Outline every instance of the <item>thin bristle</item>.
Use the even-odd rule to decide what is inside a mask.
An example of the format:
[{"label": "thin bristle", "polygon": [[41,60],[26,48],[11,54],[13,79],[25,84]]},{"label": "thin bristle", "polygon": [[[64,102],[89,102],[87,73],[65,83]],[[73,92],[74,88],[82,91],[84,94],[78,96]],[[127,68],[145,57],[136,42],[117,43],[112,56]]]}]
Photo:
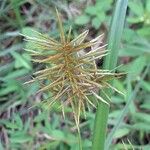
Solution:
[{"label": "thin bristle", "polygon": [[65,35],[62,23],[59,13],[56,7],[56,12],[57,16],[59,29],[60,31],[60,35],[61,43],[65,43]]},{"label": "thin bristle", "polygon": [[67,43],[69,43],[71,39],[71,33],[72,27],[70,25],[69,31],[67,37]]}]

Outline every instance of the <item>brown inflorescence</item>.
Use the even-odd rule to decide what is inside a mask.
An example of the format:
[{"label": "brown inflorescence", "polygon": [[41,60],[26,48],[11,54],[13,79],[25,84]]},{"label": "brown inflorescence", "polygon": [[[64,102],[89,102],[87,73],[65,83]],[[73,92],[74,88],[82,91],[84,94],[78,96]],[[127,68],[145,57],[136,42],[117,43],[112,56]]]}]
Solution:
[{"label": "brown inflorescence", "polygon": [[[109,105],[103,98],[98,95],[96,91],[100,89],[103,93],[103,88],[107,87],[117,90],[107,82],[113,78],[122,74],[111,73],[110,71],[98,69],[95,63],[95,59],[100,59],[109,53],[105,50],[103,50],[104,46],[94,48],[97,44],[101,42],[101,35],[94,39],[88,42],[84,42],[85,39],[88,33],[88,30],[85,31],[78,36],[74,39],[72,38],[71,33],[71,26],[67,34],[65,33],[63,28],[61,19],[59,14],[57,10],[56,11],[60,35],[60,40],[56,40],[44,34],[34,31],[37,36],[31,37],[24,35],[26,39],[25,40],[30,42],[37,46],[32,49],[24,49],[29,52],[33,58],[33,62],[44,63],[46,68],[42,70],[35,72],[36,77],[32,80],[26,83],[38,81],[41,86],[39,92],[47,92],[47,91],[52,93],[52,97],[47,100],[42,101],[50,108],[56,103],[60,104],[64,115],[64,107],[68,105],[72,107],[76,124],[79,125],[79,119],[81,112],[86,116],[85,109],[88,108],[97,106],[97,101],[99,100]],[[93,49],[81,56],[79,52],[86,48]],[[43,80],[48,80],[50,84],[44,84]],[[95,100],[89,98],[90,95],[94,95]]]}]

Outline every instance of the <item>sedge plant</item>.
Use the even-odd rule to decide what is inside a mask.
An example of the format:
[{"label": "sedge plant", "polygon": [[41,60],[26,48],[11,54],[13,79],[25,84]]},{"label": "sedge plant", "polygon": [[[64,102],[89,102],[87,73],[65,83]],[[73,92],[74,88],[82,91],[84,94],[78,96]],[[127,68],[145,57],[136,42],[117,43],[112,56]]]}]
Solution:
[{"label": "sedge plant", "polygon": [[[74,118],[78,130],[79,136],[80,134],[79,126],[81,113],[86,119],[86,109],[96,108],[100,101],[109,107],[109,102],[104,99],[97,93],[97,89],[100,89],[103,94],[109,99],[107,95],[104,91],[104,89],[109,88],[119,91],[110,85],[108,81],[112,80],[115,77],[119,77],[123,75],[114,73],[109,70],[98,69],[95,62],[96,59],[100,59],[109,53],[107,52],[109,51],[103,50],[106,45],[100,46],[101,40],[102,35],[99,36],[87,42],[84,42],[87,35],[89,31],[87,30],[82,33],[78,36],[74,38],[72,34],[72,30],[70,26],[68,32],[65,32],[62,24],[62,20],[59,13],[56,8],[56,14],[58,22],[59,34],[59,39],[55,39],[44,34],[34,31],[37,35],[32,37],[24,35],[26,41],[34,44],[34,48],[28,49],[24,49],[29,52],[32,57],[34,62],[40,63],[44,64],[45,68],[34,73],[35,77],[31,80],[25,83],[30,83],[38,81],[40,85],[40,90],[37,92],[51,92],[52,96],[47,99],[42,101],[41,103],[49,108],[51,108],[57,103],[59,107],[62,111],[63,116],[65,116],[64,107],[71,107]],[[87,53],[81,56],[80,52],[86,48],[92,49]],[[95,98],[96,96],[95,100],[89,98],[92,94]],[[80,149],[82,149],[81,142],[81,138],[79,141]]]}]

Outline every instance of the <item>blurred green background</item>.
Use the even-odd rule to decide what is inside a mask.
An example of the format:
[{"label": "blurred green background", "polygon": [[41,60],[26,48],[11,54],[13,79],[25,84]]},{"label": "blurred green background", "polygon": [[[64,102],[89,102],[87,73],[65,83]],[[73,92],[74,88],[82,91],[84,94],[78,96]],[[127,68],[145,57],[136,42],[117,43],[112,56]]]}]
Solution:
[{"label": "blurred green background", "polygon": [[[0,0],[0,150],[48,150],[78,150],[77,139],[77,130],[69,107],[64,109],[68,112],[64,121],[60,110],[54,108],[50,111],[43,108],[34,107],[34,105],[41,101],[46,95],[42,93],[35,94],[39,87],[37,83],[27,85],[23,85],[24,82],[30,80],[32,73],[44,67],[40,64],[32,63],[29,54],[23,50],[27,45],[19,34],[33,35],[32,29],[45,33],[57,38],[57,23],[55,19],[55,6],[62,15],[65,30],[68,29],[71,24],[74,35],[78,35],[83,30],[90,29],[88,39],[91,39],[103,33],[105,34],[103,41],[105,45],[109,31],[109,27],[113,11],[115,4],[115,0],[77,0],[73,1],[69,0]],[[150,0],[129,0],[124,31],[120,48],[118,66],[124,64],[116,69],[119,72],[124,72],[128,73],[125,77],[114,81],[114,86],[125,94],[125,98],[115,93],[113,94],[108,124],[108,136],[113,127],[117,127],[112,137],[112,141],[111,150],[134,149],[150,150],[150,81],[150,73],[148,68],[143,79],[142,77],[145,69],[149,67],[150,61]],[[95,114],[94,108],[91,112],[87,112],[87,119],[81,118],[81,132],[83,143],[84,150],[91,150],[91,140]],[[101,67],[103,61],[97,61],[98,66]]]}]

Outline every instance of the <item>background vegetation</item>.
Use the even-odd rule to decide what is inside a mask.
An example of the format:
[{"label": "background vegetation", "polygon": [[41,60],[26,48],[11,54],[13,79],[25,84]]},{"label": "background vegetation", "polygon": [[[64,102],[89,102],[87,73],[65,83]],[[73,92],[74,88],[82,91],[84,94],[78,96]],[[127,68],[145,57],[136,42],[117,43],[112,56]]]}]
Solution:
[{"label": "background vegetation", "polygon": [[[35,94],[39,87],[37,83],[26,85],[22,84],[31,78],[32,73],[44,66],[31,63],[31,58],[28,53],[22,49],[29,46],[25,43],[19,33],[29,35],[33,34],[32,29],[48,34],[57,38],[57,25],[55,19],[55,7],[58,8],[62,15],[64,24],[66,29],[71,25],[74,30],[74,35],[78,35],[82,30],[91,29],[88,38],[91,39],[102,33],[106,34],[103,40],[105,44],[109,30],[110,21],[114,7],[114,0],[96,0],[78,0],[74,1],[66,0],[61,1],[57,0],[31,0],[1,0],[0,5],[0,78],[0,150],[19,150],[34,149],[42,150],[46,149],[55,150],[78,150],[77,141],[77,130],[75,126],[70,108],[66,108],[67,116],[64,121],[59,109],[55,108],[50,111],[43,108],[32,107],[46,97],[43,93]],[[125,98],[115,93],[113,94],[108,123],[108,134],[106,144],[109,145],[111,150],[132,149],[138,149],[149,150],[150,132],[150,103],[149,99],[150,95],[150,76],[149,72],[150,56],[150,0],[129,0],[124,31],[122,38],[121,46],[119,50],[119,59],[117,72],[127,72],[126,77],[114,81],[114,86],[125,94]],[[87,112],[87,119],[81,119],[81,125],[80,125],[84,149],[90,150],[92,145],[91,141],[95,115],[94,108],[91,112]],[[104,62],[99,60],[97,64],[100,68]]]}]

